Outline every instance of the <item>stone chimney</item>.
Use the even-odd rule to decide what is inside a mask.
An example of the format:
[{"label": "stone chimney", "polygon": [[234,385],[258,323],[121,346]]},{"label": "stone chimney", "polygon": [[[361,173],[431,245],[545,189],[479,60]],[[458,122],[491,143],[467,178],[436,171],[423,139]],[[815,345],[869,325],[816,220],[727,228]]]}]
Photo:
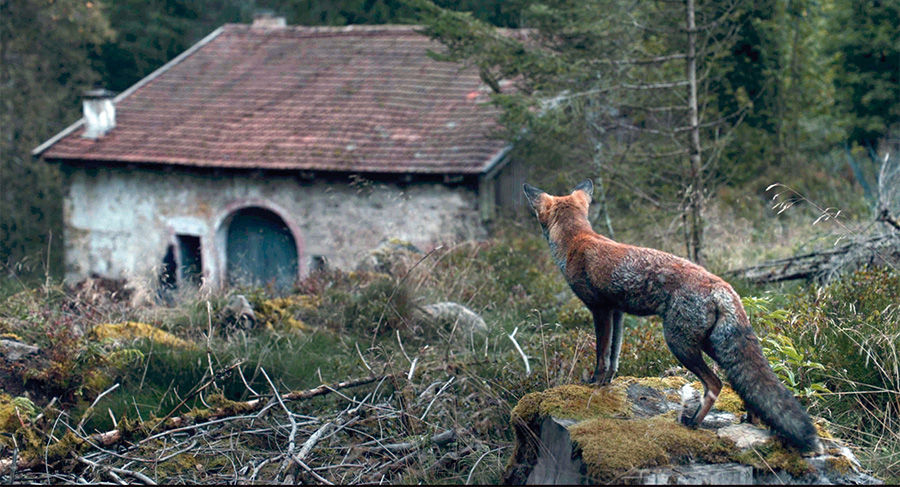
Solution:
[{"label": "stone chimney", "polygon": [[251,26],[253,28],[279,28],[286,27],[286,21],[285,17],[277,16],[271,11],[260,11],[254,14],[253,22]]},{"label": "stone chimney", "polygon": [[83,114],[85,122],[85,131],[82,136],[86,138],[95,139],[102,137],[116,126],[116,121],[115,106],[113,102],[114,93],[102,88],[90,90],[84,93],[83,100]]}]

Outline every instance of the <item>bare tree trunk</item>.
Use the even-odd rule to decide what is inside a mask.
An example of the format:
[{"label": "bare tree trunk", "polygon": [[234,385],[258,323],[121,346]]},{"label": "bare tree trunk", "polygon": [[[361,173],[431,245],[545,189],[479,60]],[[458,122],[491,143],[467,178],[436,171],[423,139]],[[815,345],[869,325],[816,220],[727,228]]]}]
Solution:
[{"label": "bare tree trunk", "polygon": [[697,70],[695,8],[694,0],[687,0],[686,5],[688,44],[687,64],[686,66],[689,89],[690,131],[689,149],[690,159],[690,180],[688,189],[689,235],[690,259],[703,266],[703,222],[702,218],[703,202],[703,183],[699,120]]}]

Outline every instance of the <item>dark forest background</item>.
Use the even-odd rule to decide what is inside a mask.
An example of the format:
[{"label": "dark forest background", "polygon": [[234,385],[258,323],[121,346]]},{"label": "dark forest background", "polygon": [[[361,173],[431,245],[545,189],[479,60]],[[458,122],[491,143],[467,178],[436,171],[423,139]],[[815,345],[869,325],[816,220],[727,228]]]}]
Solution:
[{"label": "dark forest background", "polygon": [[[774,0],[697,3],[698,64],[703,153],[701,173],[686,177],[685,147],[645,135],[654,130],[680,140],[679,114],[658,115],[685,103],[685,89],[634,89],[634,83],[657,84],[684,76],[684,60],[641,64],[642,60],[667,56],[685,49],[684,4],[678,2],[491,0],[416,2],[393,0],[299,1],[119,0],[0,0],[0,264],[7,275],[52,274],[60,269],[61,185],[57,169],[32,158],[30,150],[80,117],[80,94],[96,84],[115,91],[124,90],[225,22],[250,22],[255,12],[266,11],[285,16],[289,24],[318,25],[417,23],[450,48],[446,58],[479,66],[485,79],[513,77],[522,81],[516,93],[496,92],[495,101],[506,109],[504,122],[537,181],[555,191],[579,177],[605,173],[611,211],[604,218],[611,229],[645,210],[667,215],[686,215],[688,205],[732,202],[735,194],[765,197],[763,189],[775,180],[802,189],[862,188],[864,195],[873,181],[875,150],[897,136],[900,101],[900,1],[810,0]],[[531,39],[516,44],[499,40],[493,27],[529,28]]]}]

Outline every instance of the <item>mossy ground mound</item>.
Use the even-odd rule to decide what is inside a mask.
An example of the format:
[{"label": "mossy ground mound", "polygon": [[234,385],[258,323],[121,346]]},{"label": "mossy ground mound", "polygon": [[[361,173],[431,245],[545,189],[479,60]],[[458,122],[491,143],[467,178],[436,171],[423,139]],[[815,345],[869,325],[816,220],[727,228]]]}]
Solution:
[{"label": "mossy ground mound", "polygon": [[121,323],[107,323],[96,326],[92,331],[92,336],[98,340],[124,340],[131,341],[139,339],[147,339],[161,345],[185,349],[195,347],[191,343],[180,338],[155,326],[139,322],[128,321]]},{"label": "mossy ground mound", "polygon": [[[506,483],[547,482],[562,479],[571,480],[571,467],[584,481],[597,482],[640,481],[643,475],[660,469],[673,472],[713,464],[726,464],[762,475],[775,475],[774,479],[790,478],[802,483],[817,482],[847,473],[855,461],[836,451],[818,460],[825,468],[814,467],[807,457],[766,433],[748,446],[738,447],[730,431],[758,431],[752,424],[737,424],[744,412],[743,402],[731,388],[724,387],[714,409],[718,411],[718,418],[704,423],[700,429],[687,428],[678,421],[680,410],[680,390],[703,388],[682,377],[649,378],[621,377],[608,386],[565,385],[525,395],[511,413],[517,437],[516,448],[503,478]],[[565,431],[578,468],[566,466],[556,474],[544,467],[548,458],[557,458],[561,453],[559,440],[545,429],[548,424],[558,424]],[[723,420],[732,426],[722,427]]]}]

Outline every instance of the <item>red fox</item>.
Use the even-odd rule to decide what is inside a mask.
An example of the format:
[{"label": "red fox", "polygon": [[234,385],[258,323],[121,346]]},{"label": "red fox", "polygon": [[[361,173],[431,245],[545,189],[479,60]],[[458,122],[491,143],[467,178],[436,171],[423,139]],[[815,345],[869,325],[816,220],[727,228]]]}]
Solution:
[{"label": "red fox", "polygon": [[712,407],[723,384],[703,361],[702,350],[723,368],[732,386],[744,401],[749,413],[757,417],[802,451],[821,451],[822,447],[810,418],[795,398],[774,374],[751,327],[738,295],[727,282],[692,262],[658,250],[622,244],[594,232],[588,220],[588,207],[592,200],[593,184],[587,179],[576,187],[569,196],[552,196],[528,184],[524,184],[524,192],[538,219],[550,247],[552,257],[576,295],[592,311],[596,336],[596,366],[590,382],[609,383],[616,373],[622,340],[622,313],[642,316],[655,314],[663,317],[664,340],[679,362],[698,377],[704,386],[704,397],[694,414],[682,413],[681,422],[690,427],[697,427]]}]

